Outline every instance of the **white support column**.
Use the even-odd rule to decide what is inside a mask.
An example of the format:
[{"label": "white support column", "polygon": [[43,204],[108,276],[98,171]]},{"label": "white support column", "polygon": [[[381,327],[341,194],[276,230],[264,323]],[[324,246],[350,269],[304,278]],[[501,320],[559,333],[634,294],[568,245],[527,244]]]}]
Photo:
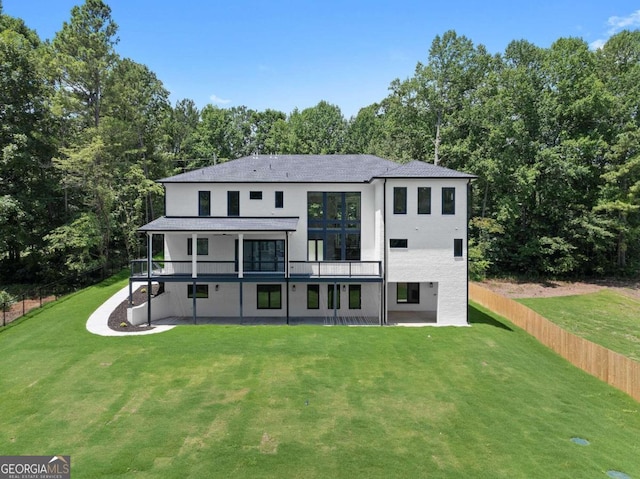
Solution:
[{"label": "white support column", "polygon": [[243,242],[243,234],[239,232],[238,237],[238,278],[243,278],[243,260],[244,256],[243,251],[244,251]]},{"label": "white support column", "polygon": [[[192,236],[192,278],[197,278],[198,274],[197,273],[197,233],[193,233]],[[194,297],[195,295],[195,290],[194,292]]]}]

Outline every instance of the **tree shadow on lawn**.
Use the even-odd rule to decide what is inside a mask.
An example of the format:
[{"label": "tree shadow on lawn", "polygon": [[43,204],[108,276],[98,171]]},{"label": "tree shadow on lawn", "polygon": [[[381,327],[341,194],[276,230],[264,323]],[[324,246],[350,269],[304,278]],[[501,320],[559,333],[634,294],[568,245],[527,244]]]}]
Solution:
[{"label": "tree shadow on lawn", "polygon": [[502,329],[513,332],[513,329],[504,323],[498,320],[492,316],[478,309],[474,305],[469,305],[468,308],[469,318],[469,322],[471,325],[478,324],[484,324]]}]

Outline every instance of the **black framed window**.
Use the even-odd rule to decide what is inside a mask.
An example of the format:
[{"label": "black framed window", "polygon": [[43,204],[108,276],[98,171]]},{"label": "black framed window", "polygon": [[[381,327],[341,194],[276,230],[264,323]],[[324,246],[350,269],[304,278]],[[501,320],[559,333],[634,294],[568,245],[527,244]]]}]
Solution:
[{"label": "black framed window", "polygon": [[315,284],[315,285],[311,284],[307,286],[307,309],[319,309],[320,305],[320,289],[319,285]]},{"label": "black framed window", "polygon": [[463,255],[463,240],[461,239],[454,239],[454,257],[462,257]]},{"label": "black framed window", "polygon": [[407,187],[393,187],[393,214],[407,214]]},{"label": "black framed window", "polygon": [[349,309],[361,309],[361,285],[357,284],[349,284]]},{"label": "black framed window", "polygon": [[230,216],[240,216],[240,191],[227,191],[227,204],[228,208],[227,215]]},{"label": "black framed window", "polygon": [[199,216],[211,216],[211,191],[198,191],[198,211]]},{"label": "black framed window", "polygon": [[397,303],[401,303],[418,304],[420,301],[420,283],[397,283]]},{"label": "black framed window", "polygon": [[390,248],[407,248],[408,246],[408,240],[406,239],[390,239]]},{"label": "black framed window", "polygon": [[276,191],[275,194],[275,208],[283,208],[284,204],[284,192],[282,191]]},{"label": "black framed window", "polygon": [[[340,309],[340,285],[327,284],[328,296],[328,300],[327,305],[328,309]],[[334,296],[335,298],[335,306],[334,303]]]},{"label": "black framed window", "polygon": [[[204,255],[208,255],[208,238],[197,238],[197,255],[200,256]],[[193,253],[193,245],[192,238],[188,238],[187,243],[187,255],[191,256]]]},{"label": "black framed window", "polygon": [[431,187],[418,187],[418,201],[417,210],[418,214],[431,214]]},{"label": "black framed window", "polygon": [[282,292],[280,284],[257,284],[257,309],[282,309]]},{"label": "black framed window", "polygon": [[[196,298],[209,298],[209,285],[205,284],[195,284],[195,294]],[[193,298],[194,295],[193,290],[193,285],[188,283],[187,288],[187,294],[188,298]]]},{"label": "black framed window", "polygon": [[249,196],[251,200],[262,200],[263,195],[262,191],[250,191]]},{"label": "black framed window", "polygon": [[361,252],[361,192],[308,192],[307,197],[308,229],[308,260],[313,261],[329,261],[360,260]]},{"label": "black framed window", "polygon": [[442,215],[455,215],[455,188],[451,187],[443,187],[442,190]]},{"label": "black framed window", "polygon": [[243,243],[243,270],[247,272],[272,271],[284,272],[285,240],[245,240]]}]

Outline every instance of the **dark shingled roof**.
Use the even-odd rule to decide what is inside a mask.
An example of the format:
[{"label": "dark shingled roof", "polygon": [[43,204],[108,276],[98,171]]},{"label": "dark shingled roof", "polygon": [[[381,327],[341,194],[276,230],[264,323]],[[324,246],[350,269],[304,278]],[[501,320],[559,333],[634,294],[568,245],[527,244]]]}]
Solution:
[{"label": "dark shingled roof", "polygon": [[299,217],[165,217],[163,216],[139,228],[139,231],[145,232],[162,231],[210,231],[282,231],[296,231]]},{"label": "dark shingled roof", "polygon": [[375,178],[408,177],[474,178],[474,176],[422,162],[416,161],[403,165],[371,155],[258,155],[245,157],[181,174],[160,180],[161,183],[188,183],[195,182],[204,183],[208,182],[225,183],[255,183],[266,182],[289,183],[359,183],[368,182]]},{"label": "dark shingled roof", "polygon": [[412,161],[412,162],[398,166],[398,167],[383,174],[375,176],[382,178],[464,178],[471,179],[476,178],[476,176],[432,164],[419,161]]}]

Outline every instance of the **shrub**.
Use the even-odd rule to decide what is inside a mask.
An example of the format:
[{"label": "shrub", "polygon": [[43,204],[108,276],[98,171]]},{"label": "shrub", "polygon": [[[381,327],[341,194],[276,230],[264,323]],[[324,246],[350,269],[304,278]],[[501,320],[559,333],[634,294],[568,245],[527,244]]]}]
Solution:
[{"label": "shrub", "polygon": [[8,311],[10,310],[12,305],[16,302],[15,298],[7,292],[1,289],[0,294],[0,311]]}]

